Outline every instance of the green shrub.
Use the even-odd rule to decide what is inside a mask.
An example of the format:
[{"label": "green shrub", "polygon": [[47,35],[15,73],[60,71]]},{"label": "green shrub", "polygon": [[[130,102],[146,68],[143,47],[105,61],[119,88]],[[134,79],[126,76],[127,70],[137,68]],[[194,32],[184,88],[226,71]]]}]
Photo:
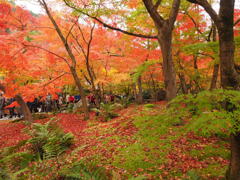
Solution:
[{"label": "green shrub", "polygon": [[168,108],[167,112],[168,116],[176,122],[184,123],[184,120],[188,119],[192,122],[188,126],[188,131],[194,131],[203,135],[208,136],[215,134],[221,136],[225,137],[232,133],[238,132],[240,129],[239,119],[240,115],[240,92],[231,90],[216,90],[212,91],[203,91],[198,94],[194,95],[182,95],[177,97],[168,104]]},{"label": "green shrub", "polygon": [[120,104],[121,104],[123,108],[127,108],[131,103],[129,99],[130,98],[124,97],[120,99]]}]

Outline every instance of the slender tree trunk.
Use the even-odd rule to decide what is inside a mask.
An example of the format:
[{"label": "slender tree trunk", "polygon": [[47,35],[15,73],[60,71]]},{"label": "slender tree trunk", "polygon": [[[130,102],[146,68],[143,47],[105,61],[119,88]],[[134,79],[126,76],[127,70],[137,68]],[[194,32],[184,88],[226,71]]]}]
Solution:
[{"label": "slender tree trunk", "polygon": [[32,115],[27,105],[23,99],[22,99],[21,95],[17,94],[19,95],[15,95],[15,98],[18,104],[19,104],[23,114],[24,118],[24,120],[28,122],[28,123],[32,123],[33,121]]},{"label": "slender tree trunk", "polygon": [[218,76],[219,68],[219,64],[215,64],[214,67],[212,77],[210,88],[210,90],[216,89]]},{"label": "slender tree trunk", "polygon": [[196,93],[200,92],[202,88],[201,87],[199,83],[200,77],[198,68],[197,59],[198,61],[198,56],[197,55],[193,55],[193,65],[195,73],[195,75],[194,82],[196,86],[195,90],[195,94]]},{"label": "slender tree trunk", "polygon": [[76,68],[71,67],[70,70],[71,68],[71,72],[77,86],[79,90],[81,96],[83,108],[85,115],[85,119],[89,119],[89,112],[87,104],[86,98],[83,87],[82,86],[79,78],[75,69]]},{"label": "slender tree trunk", "polygon": [[[219,70],[219,64],[215,64],[214,67],[212,77],[210,88],[210,90],[216,89],[218,76],[219,72],[218,74]],[[215,24],[213,24],[212,27],[212,41],[215,42],[217,41],[217,30]]]},{"label": "slender tree trunk", "polygon": [[175,71],[174,66],[172,55],[172,32],[170,28],[164,27],[158,30],[160,31],[160,32],[158,36],[158,40],[161,48],[163,59],[163,68],[164,82],[166,90],[167,96],[167,100],[170,100],[176,97],[177,92],[176,83],[176,75]]},{"label": "slender tree trunk", "polygon": [[155,82],[153,76],[152,72],[151,74],[152,85],[153,89],[152,87],[154,101],[157,101],[157,90]]},{"label": "slender tree trunk", "polygon": [[45,0],[38,0],[38,1],[42,6],[45,10],[56,31],[58,35],[61,40],[64,47],[70,58],[72,63],[71,64],[73,65],[71,65],[67,62],[65,63],[67,63],[69,67],[76,84],[79,90],[80,95],[82,99],[83,107],[85,114],[85,119],[89,119],[89,113],[87,105],[87,103],[84,91],[79,78],[76,71],[76,66],[77,62],[75,57],[73,53],[70,45],[67,40],[67,37],[64,37],[64,35],[61,30],[57,23],[54,19],[49,9]]},{"label": "slender tree trunk", "polygon": [[183,94],[188,94],[188,88],[187,87],[185,78],[183,74],[181,73],[179,73],[178,76],[180,80],[181,87]]},{"label": "slender tree trunk", "polygon": [[140,75],[137,81],[138,90],[137,97],[137,103],[142,104],[143,103],[143,99],[142,86],[142,79]]},{"label": "slender tree trunk", "polygon": [[138,96],[137,98],[137,92],[136,83],[133,83],[132,88],[133,86],[132,90],[133,88],[133,93],[136,103],[137,101]]}]

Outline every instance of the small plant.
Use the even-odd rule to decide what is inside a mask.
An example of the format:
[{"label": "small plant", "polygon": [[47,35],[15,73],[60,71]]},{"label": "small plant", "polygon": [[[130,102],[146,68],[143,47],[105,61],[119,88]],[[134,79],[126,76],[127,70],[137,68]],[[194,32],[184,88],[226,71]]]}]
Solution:
[{"label": "small plant", "polygon": [[106,103],[108,104],[101,103],[100,108],[100,109],[95,108],[92,110],[96,112],[96,113],[104,118],[104,122],[106,122],[113,118],[118,117],[118,114],[113,111],[117,109],[117,108],[121,108],[122,106],[119,104],[112,104]]},{"label": "small plant", "polygon": [[66,167],[62,168],[60,172],[61,178],[65,179],[66,180],[78,179],[81,180],[89,179],[98,180],[105,180],[109,179],[108,177],[108,173],[107,173],[105,168],[101,167],[98,167],[97,165],[90,163],[86,163],[79,161],[81,162],[76,162],[70,165],[70,167]]},{"label": "small plant", "polygon": [[150,109],[155,107],[155,105],[153,104],[146,104],[145,103],[144,108],[149,108]]},{"label": "small plant", "polygon": [[129,99],[130,98],[124,97],[120,99],[120,101],[121,105],[125,108],[127,108],[131,103]]},{"label": "small plant", "polygon": [[29,139],[21,141],[16,145],[11,147],[5,148],[0,154],[0,168],[2,168],[0,175],[3,176],[2,174],[8,172],[12,175],[10,179],[13,179],[20,174],[25,172],[29,170],[29,164],[33,162],[42,162],[49,159],[58,159],[58,157],[68,150],[73,143],[74,136],[70,133],[66,133],[57,125],[56,121],[52,120],[45,124],[33,123],[30,129],[24,129],[30,137]]},{"label": "small plant", "polygon": [[35,155],[36,154],[42,159],[47,159],[61,155],[64,152],[70,147],[73,143],[74,136],[70,133],[64,133],[62,129],[58,126],[56,122],[52,120],[45,124],[34,123],[31,130],[27,130],[28,134],[32,137],[27,141],[28,145],[29,143]]},{"label": "small plant", "polygon": [[202,178],[194,171],[188,171],[187,175],[188,177],[189,178],[185,180],[199,180]]},{"label": "small plant", "polygon": [[66,110],[68,113],[73,113],[74,108],[74,104],[73,103],[69,103]]}]

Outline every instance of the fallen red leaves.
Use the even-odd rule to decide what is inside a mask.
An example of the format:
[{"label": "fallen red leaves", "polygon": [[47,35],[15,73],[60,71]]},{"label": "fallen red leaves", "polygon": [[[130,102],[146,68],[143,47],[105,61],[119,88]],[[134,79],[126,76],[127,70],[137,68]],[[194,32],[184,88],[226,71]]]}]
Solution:
[{"label": "fallen red leaves", "polygon": [[[83,115],[75,114],[59,114],[55,117],[59,119],[58,123],[64,130],[64,131],[73,133],[75,137],[75,144],[73,148],[80,148],[75,157],[72,157],[68,160],[71,161],[71,158],[80,159],[86,157],[91,159],[91,157],[98,156],[100,164],[104,166],[108,169],[113,170],[119,174],[125,176],[128,172],[124,169],[115,167],[110,163],[113,161],[114,157],[121,149],[126,148],[127,145],[136,143],[136,139],[132,137],[138,130],[133,123],[133,118],[143,110],[143,106],[130,106],[129,108],[119,111],[120,116],[108,122],[98,122],[94,121],[95,117],[94,113],[91,113],[91,117],[89,121],[84,121]],[[193,133],[189,133],[172,141],[171,151],[167,154],[166,159],[167,159],[166,163],[150,168],[144,170],[140,168],[135,171],[136,175],[143,174],[150,179],[156,178],[158,176],[152,176],[150,172],[158,170],[162,171],[160,176],[159,174],[159,179],[164,179],[169,178],[169,172],[181,172],[185,175],[189,170],[196,169],[208,168],[209,164],[217,163],[223,166],[228,166],[229,161],[220,157],[215,156],[207,159],[200,159],[197,157],[190,155],[189,152],[193,150],[204,150],[205,147],[211,145],[217,148],[218,146],[216,142],[220,140],[215,137],[206,138],[198,136]],[[28,138],[21,130],[26,126],[21,123],[0,123],[0,149],[9,146],[17,144],[20,140]],[[161,145],[152,149],[147,146],[143,146],[143,151],[147,153],[156,153],[156,158],[160,158],[156,152],[161,151]],[[160,139],[165,139],[169,137],[176,137],[176,132],[173,128],[169,128],[169,133],[162,135]],[[151,114],[157,113],[162,107],[162,103],[157,103],[153,110],[148,112]],[[35,121],[43,123],[47,122],[49,119]],[[147,156],[144,161],[152,163]],[[177,177],[170,179],[178,179]],[[197,142],[199,143],[192,143]]]},{"label": "fallen red leaves", "polygon": [[25,127],[25,125],[21,123],[9,123],[3,122],[5,123],[0,123],[0,149],[6,147],[15,145],[20,141],[27,138],[27,136],[26,135],[22,133],[22,129],[26,128]]}]

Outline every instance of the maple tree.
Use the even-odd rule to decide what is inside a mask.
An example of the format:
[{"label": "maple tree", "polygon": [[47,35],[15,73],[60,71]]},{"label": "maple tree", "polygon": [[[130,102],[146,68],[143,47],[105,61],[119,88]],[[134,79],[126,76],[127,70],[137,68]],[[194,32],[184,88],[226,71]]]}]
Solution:
[{"label": "maple tree", "polygon": [[[230,87],[236,89],[239,85],[239,76],[235,69],[234,64],[234,52],[235,48],[234,41],[234,10],[235,0],[221,0],[220,5],[219,14],[217,14],[207,0],[200,1],[196,0],[188,0],[189,2],[197,4],[203,7],[208,14],[214,22],[218,30],[219,38],[220,63],[221,77],[221,86],[226,89]],[[231,134],[231,149],[232,153],[229,177],[231,179],[236,179],[240,178],[239,172],[240,170],[240,150],[239,152],[240,146],[239,140],[240,136],[239,133]]]},{"label": "maple tree", "polygon": [[[107,24],[98,17],[98,13],[89,14],[83,7],[90,6],[91,8],[91,2],[76,2],[76,5],[70,1],[64,1],[68,6],[83,14],[88,16],[102,24],[106,27],[118,31],[122,32],[122,33],[138,37],[147,38],[153,38],[158,39],[162,52],[163,62],[163,71],[165,86],[167,93],[167,98],[170,100],[176,96],[176,79],[175,74],[174,65],[171,52],[172,33],[180,4],[179,0],[173,1],[172,8],[169,13],[169,17],[166,20],[159,14],[158,9],[161,4],[161,0],[157,1],[156,4],[153,4],[152,0],[142,0],[149,14],[153,20],[156,28],[158,32],[158,36],[148,36],[137,33],[134,33],[117,28]],[[130,2],[124,3],[132,7],[138,6],[139,0],[135,2]],[[104,4],[102,1],[99,5]]]},{"label": "maple tree", "polygon": [[[20,81],[16,82],[19,74],[24,75],[19,72],[26,72],[28,66],[27,61],[25,61],[24,57],[27,53],[20,55],[17,53],[25,51],[16,43],[15,37],[21,42],[25,41],[24,37],[27,32],[27,24],[24,22],[26,18],[32,18],[28,11],[24,11],[22,8],[18,7],[16,8],[14,14],[10,4],[4,1],[1,5],[1,9],[0,13],[2,18],[1,21],[1,37],[0,41],[1,45],[1,55],[3,59],[1,62],[1,69],[4,73],[8,75],[5,79],[5,82],[1,82],[1,90],[12,96],[15,96],[16,100],[20,105],[23,111],[24,116],[27,121],[31,122],[32,120],[31,114],[21,95],[21,90],[16,90]],[[33,23],[34,19],[33,18],[28,21]],[[9,33],[12,31],[17,31],[12,34]],[[26,66],[21,66],[24,64]]]},{"label": "maple tree", "polygon": [[[168,100],[174,98],[177,93],[195,94],[207,89],[215,89],[219,87],[237,89],[239,85],[239,41],[240,29],[239,10],[234,9],[234,0],[221,0],[218,15],[213,9],[212,1],[202,0],[192,0],[182,1],[180,7],[180,0],[174,0],[170,2],[158,0],[104,1],[66,1],[61,10],[57,11],[49,1],[43,0],[38,0],[39,6],[45,10],[45,14],[36,15],[22,8],[5,1],[0,1],[0,54],[2,58],[0,62],[0,90],[5,91],[6,96],[15,98],[24,111],[24,116],[28,121],[32,121],[30,113],[25,103],[39,96],[44,98],[49,94],[55,95],[63,90],[65,86],[71,85],[77,87],[83,101],[84,117],[77,118],[67,114],[63,118],[75,119],[62,125],[79,137],[83,135],[77,132],[83,129],[80,125],[86,126],[87,123],[79,119],[93,119],[93,113],[89,112],[84,90],[88,89],[95,94],[97,108],[104,99],[104,95],[109,93],[124,94],[134,96],[139,104],[144,102],[144,93],[151,93],[150,98],[157,99],[158,92],[161,87],[165,87]],[[187,139],[199,138],[190,132],[185,138],[176,139],[173,143],[173,150],[165,157],[170,161],[162,166],[169,169],[179,168],[183,173],[192,168],[204,168],[209,161],[199,162],[197,158],[189,157],[186,152],[190,145]],[[231,149],[232,153],[229,173],[230,179],[237,179],[240,166],[239,137],[239,132],[231,134]],[[128,128],[118,134],[127,135],[126,141],[135,142],[131,137],[140,125],[146,125],[146,130],[152,125],[145,120],[135,126],[132,123],[134,112],[128,114],[127,109],[120,112],[119,120],[124,120]],[[151,105],[142,106],[138,111],[153,113],[163,113],[161,108],[152,111],[150,107],[156,105]],[[180,124],[167,121],[165,125],[183,126],[188,123],[195,123],[187,117]],[[98,152],[112,158],[113,154],[104,149],[99,148]],[[217,159],[217,163],[228,164],[226,160]],[[138,173],[144,171],[140,166],[134,173]],[[210,15],[211,20],[203,16],[206,12]],[[143,152],[149,152],[150,147],[144,147]],[[96,135],[91,140],[97,145]],[[170,127],[169,136],[175,135]],[[186,103],[190,107],[180,107],[184,109],[191,108],[191,104]],[[206,140],[200,138],[203,144],[207,144]],[[88,136],[83,140],[89,144]],[[166,169],[162,175],[168,177]],[[192,3],[200,5],[203,9],[191,4]],[[209,138],[211,144],[215,139]],[[202,148],[196,144],[195,149]],[[116,127],[123,122],[118,121]],[[91,146],[87,148],[91,154]],[[183,158],[186,163],[180,163]],[[76,142],[77,146],[83,142]],[[158,136],[160,131],[155,131]],[[155,127],[151,127],[154,133]],[[145,158],[143,162],[149,162]],[[218,79],[220,75],[220,84]]]}]

